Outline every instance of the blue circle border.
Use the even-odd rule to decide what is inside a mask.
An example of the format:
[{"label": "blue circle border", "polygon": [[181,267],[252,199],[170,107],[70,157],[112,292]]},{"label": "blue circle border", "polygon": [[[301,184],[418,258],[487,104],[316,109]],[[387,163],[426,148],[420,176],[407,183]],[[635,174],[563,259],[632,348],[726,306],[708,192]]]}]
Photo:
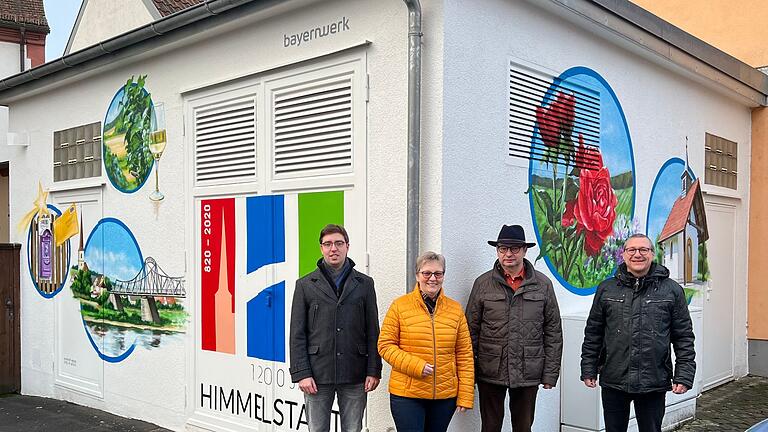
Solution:
[{"label": "blue circle border", "polygon": [[[134,235],[127,225],[118,219],[110,217],[100,219],[90,233],[85,245],[85,249],[87,250],[93,236],[99,226],[106,223],[114,223],[122,227],[129,235],[134,243],[139,254],[140,260],[143,264],[144,258],[141,249]],[[125,352],[118,356],[110,356],[103,354],[94,340],[88,329],[85,319],[83,321],[85,332],[92,346],[102,360],[112,363],[120,362],[126,359],[134,350],[137,342],[135,340]]]},{"label": "blue circle border", "polygon": [[[56,290],[51,293],[45,293],[41,291],[32,271],[31,266],[30,246],[31,244],[31,224],[28,229],[27,244],[26,253],[27,251],[27,265],[29,274],[36,291],[43,297],[47,299],[53,298],[55,296],[62,290],[68,278],[69,274],[71,259],[71,247],[68,239],[67,242],[67,258],[66,271],[62,281]],[[51,209],[59,216],[63,213],[56,207],[50,204],[47,204],[47,208]],[[34,224],[34,218],[32,222]]]},{"label": "blue circle border", "polygon": [[[107,177],[114,188],[123,193],[128,194],[132,194],[138,192],[144,185],[151,176],[151,172],[154,166],[155,162],[154,158],[153,158],[147,175],[138,185],[134,190],[127,190],[122,188],[117,185],[110,175],[106,165],[106,144],[104,138],[104,128],[107,123],[107,116],[109,112],[109,109],[115,101],[120,93],[124,92],[124,85],[115,94],[107,107],[107,110],[104,116],[104,121],[102,124],[101,138],[102,152],[102,163]],[[141,89],[148,95],[149,95],[153,119],[154,117],[154,103],[151,98],[151,94],[145,88]],[[137,85],[136,83],[132,83],[133,87]]]},{"label": "blue circle border", "polygon": [[[625,114],[618,98],[611,86],[608,83],[599,73],[585,66],[578,66],[567,69],[559,76],[554,79],[552,84],[547,91],[542,101],[542,105],[553,98],[555,89],[564,81],[569,78],[579,75],[587,75],[597,80],[608,92],[615,102],[622,120],[629,145],[630,156],[630,160],[632,168],[632,182],[633,186],[632,195],[632,209],[630,215],[630,220],[634,218],[636,203],[636,171],[633,144]],[[572,285],[563,278],[557,270],[547,255],[544,255],[543,258],[549,269],[552,274],[562,286],[572,293],[582,296],[586,296],[594,294],[597,290],[597,286],[580,288]],[[529,203],[534,231],[539,247],[543,245],[535,215],[533,195],[529,193]],[[529,173],[528,184],[531,185],[533,173],[533,160],[529,165]],[[535,144],[538,127],[534,127],[532,138],[532,144]]]}]

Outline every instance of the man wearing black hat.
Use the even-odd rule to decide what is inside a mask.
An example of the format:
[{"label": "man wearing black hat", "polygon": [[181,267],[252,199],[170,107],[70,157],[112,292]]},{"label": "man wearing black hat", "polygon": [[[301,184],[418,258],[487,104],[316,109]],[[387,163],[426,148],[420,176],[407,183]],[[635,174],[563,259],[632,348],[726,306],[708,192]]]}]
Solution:
[{"label": "man wearing black hat", "polygon": [[513,432],[529,432],[533,423],[537,390],[541,383],[546,390],[554,387],[558,381],[562,351],[562,332],[559,308],[551,281],[525,258],[527,248],[536,244],[526,242],[523,228],[518,225],[503,225],[496,241],[487,241],[496,248],[498,258],[491,270],[481,275],[475,280],[466,309],[466,315],[473,344],[483,432],[501,432],[504,415],[504,401],[508,392],[512,428]]}]

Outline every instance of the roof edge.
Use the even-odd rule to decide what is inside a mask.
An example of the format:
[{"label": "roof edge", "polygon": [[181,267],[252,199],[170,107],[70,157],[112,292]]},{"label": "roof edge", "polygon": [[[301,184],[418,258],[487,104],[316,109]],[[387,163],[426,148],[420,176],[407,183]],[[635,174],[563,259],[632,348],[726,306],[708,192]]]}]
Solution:
[{"label": "roof edge", "polygon": [[209,0],[183,10],[96,44],[68,54],[39,66],[9,77],[0,80],[0,97],[5,92],[41,79],[101,57],[163,35],[170,32],[215,16],[227,11],[248,4],[266,0]]},{"label": "roof edge", "polygon": [[[760,100],[753,100],[763,106],[768,105],[768,75],[721,50],[694,36],[627,0],[549,0],[553,3],[576,14],[588,19],[605,28],[618,33],[640,46],[651,51],[692,72],[697,73],[685,64],[672,50],[676,49],[709,66],[761,95]],[[668,52],[653,44],[612,25],[616,23],[603,16],[596,16],[594,9],[595,7],[642,32],[653,36],[667,46]]]}]

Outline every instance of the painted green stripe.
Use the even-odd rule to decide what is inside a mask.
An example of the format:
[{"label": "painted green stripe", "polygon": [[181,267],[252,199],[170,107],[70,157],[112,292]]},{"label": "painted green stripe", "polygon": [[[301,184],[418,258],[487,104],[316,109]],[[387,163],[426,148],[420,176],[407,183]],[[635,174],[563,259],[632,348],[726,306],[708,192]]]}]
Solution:
[{"label": "painted green stripe", "polygon": [[314,270],[317,266],[317,261],[321,256],[319,241],[319,234],[323,227],[330,223],[344,225],[344,191],[333,191],[331,192],[303,193],[298,195],[299,231],[299,278]]}]

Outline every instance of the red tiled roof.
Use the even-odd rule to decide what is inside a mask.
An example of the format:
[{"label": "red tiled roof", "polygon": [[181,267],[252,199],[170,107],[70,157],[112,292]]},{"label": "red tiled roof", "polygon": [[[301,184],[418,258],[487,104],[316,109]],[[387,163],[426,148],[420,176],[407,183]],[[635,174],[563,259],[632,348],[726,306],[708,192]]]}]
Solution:
[{"label": "red tiled roof", "polygon": [[705,216],[703,214],[703,200],[701,196],[700,184],[699,179],[696,179],[691,186],[684,197],[678,197],[671,210],[664,227],[659,236],[659,242],[666,240],[683,231],[687,223],[692,207],[696,213],[696,219],[697,223],[703,231],[699,239],[700,243],[708,238]]},{"label": "red tiled roof", "polygon": [[5,26],[3,23],[22,24],[36,26],[47,33],[50,32],[43,4],[43,0],[0,0],[0,27]]},{"label": "red tiled roof", "polygon": [[153,0],[153,2],[160,13],[164,17],[198,4],[204,2],[204,0]]}]

